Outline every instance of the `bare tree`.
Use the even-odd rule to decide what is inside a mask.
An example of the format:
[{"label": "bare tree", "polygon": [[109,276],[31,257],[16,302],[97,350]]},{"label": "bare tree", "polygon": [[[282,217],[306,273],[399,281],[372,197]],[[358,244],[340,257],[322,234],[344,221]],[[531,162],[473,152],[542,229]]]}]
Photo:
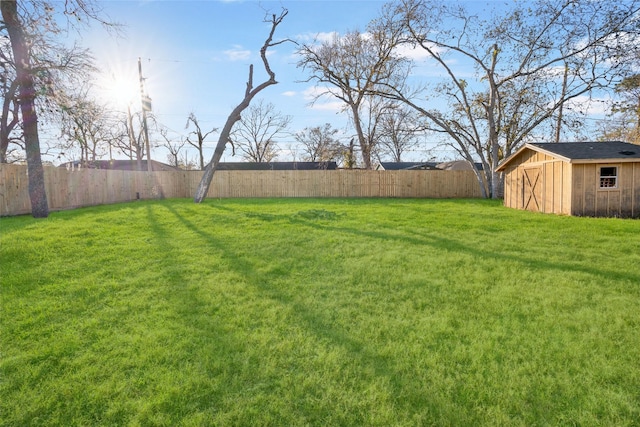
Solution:
[{"label": "bare tree", "polygon": [[[136,170],[142,170],[142,161],[146,156],[146,146],[144,132],[142,112],[138,111],[133,113],[128,105],[126,114],[116,114],[113,131],[116,136],[111,140],[112,149],[115,149],[132,160],[136,160]],[[152,112],[147,112],[147,120],[149,127],[149,131],[152,131],[159,126],[156,119]]]},{"label": "bare tree", "polygon": [[[496,198],[502,195],[502,177],[495,170],[500,160],[544,128],[557,127],[559,114],[562,110],[561,124],[571,107],[578,111],[581,104],[597,89],[610,89],[629,63],[625,58],[638,48],[638,1],[616,2],[595,2],[588,0],[539,0],[535,3],[517,3],[510,9],[490,14],[484,19],[469,13],[461,4],[439,0],[404,0],[387,6],[386,13],[375,25],[387,28],[390,39],[397,39],[398,28],[402,28],[404,36],[399,39],[409,47],[416,48],[429,57],[431,65],[442,71],[443,80],[436,85],[417,92],[401,86],[388,85],[382,95],[404,102],[430,122],[433,130],[444,134],[451,140],[451,146],[470,162],[480,159],[485,170],[477,172],[483,195]],[[434,109],[429,105],[434,97],[449,109]],[[463,69],[455,68],[460,62],[471,64]],[[475,74],[468,78],[470,68]]]},{"label": "bare tree", "polygon": [[286,16],[288,11],[284,8],[279,15],[274,14],[264,20],[272,25],[268,36],[260,50],[260,54],[265,71],[268,75],[268,79],[254,87],[253,74],[253,64],[249,68],[249,74],[244,97],[240,103],[233,109],[220,133],[218,141],[212,159],[209,164],[205,167],[203,176],[196,190],[194,201],[198,203],[202,202],[206,196],[216,169],[224,151],[227,143],[231,142],[230,135],[234,124],[241,119],[242,112],[247,108],[254,97],[263,90],[272,85],[277,84],[274,73],[270,67],[267,57],[267,50],[271,47],[284,43],[286,40],[274,42],[273,37],[278,26]]},{"label": "bare tree", "polygon": [[9,147],[21,146],[23,149],[23,137],[21,125],[19,118],[19,105],[17,95],[17,80],[13,80],[8,84],[3,78],[2,85],[2,94],[3,100],[2,111],[0,119],[0,163],[8,163],[13,150]]},{"label": "bare tree", "polygon": [[344,163],[344,167],[348,169],[352,169],[356,166],[357,162],[355,154],[355,143],[354,138],[351,138],[343,153]]},{"label": "bare tree", "polygon": [[402,156],[405,152],[414,148],[419,144],[419,136],[424,134],[424,127],[419,121],[418,114],[413,110],[399,105],[389,109],[381,116],[381,126],[379,146],[380,154],[391,157],[396,162],[402,162]]},{"label": "bare tree", "polygon": [[198,120],[194,113],[190,112],[185,128],[186,130],[189,126],[190,121],[195,127],[195,130],[188,135],[192,135],[195,137],[195,141],[192,141],[191,138],[187,137],[186,142],[188,143],[197,149],[199,155],[199,159],[200,169],[203,170],[205,166],[204,161],[203,148],[206,137],[212,133],[217,132],[218,128],[212,128],[210,131],[203,133]]},{"label": "bare tree", "polygon": [[371,169],[371,155],[375,145],[376,139],[372,133],[378,122],[376,115],[382,112],[379,101],[371,99],[371,92],[382,85],[387,86],[400,86],[408,71],[408,61],[394,52],[398,41],[384,33],[351,31],[341,37],[336,36],[330,41],[319,44],[308,44],[300,46],[297,53],[301,56],[298,66],[310,73],[309,81],[314,81],[322,88],[319,97],[328,95],[343,101],[345,110],[349,112],[356,134],[365,168]]},{"label": "bare tree", "polygon": [[[0,10],[3,20],[2,29],[7,31],[11,47],[17,87],[18,102],[21,115],[29,180],[29,191],[32,213],[35,218],[47,217],[49,213],[42,163],[40,142],[38,131],[38,115],[36,109],[36,102],[38,95],[36,88],[37,77],[39,73],[34,60],[35,56],[33,39],[42,39],[44,34],[60,34],[60,29],[57,25],[58,21],[54,15],[55,10],[48,2],[34,1],[21,5],[20,10],[16,0],[1,0],[0,5]],[[97,11],[86,0],[69,0],[60,6],[61,13],[66,16],[72,16],[77,20],[86,17],[104,22]]]},{"label": "bare tree", "polygon": [[133,155],[135,151],[135,158],[137,163],[137,170],[142,170],[142,159],[145,154],[144,151],[145,147],[144,134],[144,128],[142,114],[141,112],[136,112],[135,115],[138,120],[138,128],[137,137],[134,127],[134,123],[133,116],[131,112],[131,106],[127,105],[127,115],[124,123],[126,131],[128,143],[123,147],[125,152],[128,152],[130,159],[134,159]]},{"label": "bare tree", "polygon": [[180,139],[179,141],[175,141],[174,138],[170,137],[168,129],[164,127],[160,127],[158,131],[163,139],[165,141],[160,145],[165,148],[170,152],[167,156],[168,162],[171,166],[177,167],[181,167],[181,162],[182,160],[180,156],[182,149],[187,143],[187,139]]},{"label": "bare tree", "polygon": [[65,97],[65,101],[61,102],[62,106],[62,118],[61,135],[69,144],[68,148],[71,149],[75,146],[80,149],[80,161],[85,164],[92,162],[108,153],[114,140],[119,139],[118,128],[115,124],[116,120],[113,114],[106,105],[101,105],[90,96],[91,86],[84,85],[74,95]]},{"label": "bare tree", "polygon": [[[70,47],[56,42],[54,38],[59,31],[55,31],[38,33],[30,32],[28,36],[32,62],[30,67],[33,77],[34,85],[37,95],[34,101],[35,108],[39,117],[46,120],[55,121],[59,120],[61,110],[67,94],[80,84],[89,80],[90,74],[95,71],[92,57],[87,49],[83,49],[74,44]],[[18,93],[19,87],[16,72],[16,67],[12,52],[10,41],[8,37],[0,37],[0,93],[3,100],[0,118],[0,163],[7,162],[7,152],[12,144],[23,145],[24,136],[19,118]],[[7,27],[0,25],[0,34],[4,35]]]},{"label": "bare tree", "polygon": [[305,152],[304,160],[314,162],[325,162],[334,161],[343,156],[345,148],[340,142],[337,137],[338,129],[333,129],[329,123],[326,123],[322,126],[308,127],[301,131],[295,134],[295,140],[304,146]]},{"label": "bare tree", "polygon": [[236,124],[233,129],[231,136],[234,145],[243,155],[246,160],[257,162],[270,162],[277,157],[277,139],[287,133],[287,129],[292,120],[291,116],[284,115],[275,110],[275,106],[271,103],[266,103],[262,100],[258,100],[256,104],[249,107],[246,112]]},{"label": "bare tree", "polygon": [[35,104],[36,95],[34,77],[31,67],[31,56],[24,24],[18,14],[16,1],[3,0],[0,4],[3,20],[10,38],[14,61],[16,66],[16,74],[18,102],[22,116],[29,181],[29,193],[33,218],[47,218],[49,213],[40,149],[40,144],[38,132],[38,119]]},{"label": "bare tree", "polygon": [[8,159],[8,151],[11,143],[18,143],[22,141],[22,133],[16,135],[17,131],[21,130],[19,116],[19,105],[17,96],[18,88],[18,82],[15,76],[15,65],[13,61],[13,55],[9,54],[11,49],[9,44],[4,38],[0,38],[0,67],[2,68],[0,72],[0,88],[3,101],[0,119],[0,163],[7,163]]},{"label": "bare tree", "polygon": [[177,167],[184,170],[199,170],[196,162],[194,158],[190,157],[188,152],[184,151],[179,158]]},{"label": "bare tree", "polygon": [[370,163],[368,167],[363,155],[363,162],[366,169],[372,168],[371,159],[375,157],[379,158],[380,145],[385,136],[384,122],[389,113],[396,107],[394,102],[388,100],[383,97],[368,95],[363,100],[360,110],[360,128],[363,135],[368,144]]}]

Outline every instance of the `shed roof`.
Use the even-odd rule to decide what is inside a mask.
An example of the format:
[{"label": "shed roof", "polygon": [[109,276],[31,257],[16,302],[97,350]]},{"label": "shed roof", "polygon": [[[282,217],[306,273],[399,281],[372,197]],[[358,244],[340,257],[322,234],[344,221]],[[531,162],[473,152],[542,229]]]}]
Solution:
[{"label": "shed roof", "polygon": [[499,165],[496,171],[501,171],[524,150],[529,149],[547,154],[570,163],[632,162],[640,162],[640,146],[628,143],[617,141],[610,141],[606,142],[578,142],[556,143],[527,143]]}]

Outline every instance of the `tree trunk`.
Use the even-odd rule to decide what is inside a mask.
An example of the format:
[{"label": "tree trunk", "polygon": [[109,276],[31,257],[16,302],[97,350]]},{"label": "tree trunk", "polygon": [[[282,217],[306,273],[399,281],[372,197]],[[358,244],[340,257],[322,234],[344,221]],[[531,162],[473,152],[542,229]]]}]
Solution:
[{"label": "tree trunk", "polygon": [[370,143],[365,136],[362,127],[360,120],[359,107],[359,103],[355,104],[354,102],[351,106],[354,124],[356,131],[359,143],[361,150],[362,158],[365,169],[372,169],[371,164],[371,148]]},{"label": "tree trunk", "polygon": [[23,26],[18,17],[16,0],[1,0],[0,5],[1,12],[8,32],[16,66],[16,79],[19,83],[19,103],[22,116],[29,184],[29,192],[33,218],[47,218],[49,213],[40,148],[38,132],[37,115],[35,105],[35,94],[34,81],[31,69],[29,49],[25,37]]},{"label": "tree trunk", "polygon": [[201,143],[199,143],[199,150],[198,148],[199,155],[200,169],[203,170],[204,170],[204,161],[203,148],[203,144]]},{"label": "tree trunk", "polygon": [[[196,190],[194,201],[200,204],[206,197],[215,172],[226,147],[226,143],[230,140],[230,134],[234,124],[241,118],[242,111],[248,107],[253,96],[248,92],[243,100],[233,111],[229,116],[222,130],[211,161],[204,169],[203,176]],[[251,68],[248,86],[251,87],[252,75],[252,65]]]},{"label": "tree trunk", "polygon": [[498,88],[495,79],[495,70],[497,63],[497,59],[499,51],[497,44],[493,44],[491,66],[488,72],[488,80],[490,88],[489,93],[489,104],[487,108],[487,116],[489,128],[489,139],[490,143],[489,164],[491,170],[489,175],[491,180],[491,199],[501,198],[502,191],[501,186],[501,173],[496,171],[499,161],[499,157],[500,145],[497,128],[500,121],[499,117],[500,115],[498,97]]},{"label": "tree trunk", "polygon": [[275,74],[271,69],[267,57],[267,49],[282,42],[272,43],[274,33],[277,27],[289,12],[284,8],[282,12],[279,16],[273,15],[271,20],[265,22],[271,22],[271,30],[260,51],[264,69],[270,78],[254,88],[253,83],[253,64],[249,68],[249,75],[243,100],[237,105],[229,116],[222,130],[211,161],[205,168],[203,176],[196,190],[194,198],[194,203],[200,203],[206,198],[213,176],[226,147],[226,143],[230,141],[230,136],[233,125],[241,118],[241,113],[249,106],[252,99],[260,92],[269,86],[277,84],[275,78]]},{"label": "tree trunk", "polygon": [[[216,147],[211,162],[203,169],[204,173],[198,186],[193,200],[197,203],[200,203],[205,199],[212,181],[214,173],[217,168],[226,147],[226,141],[222,140],[222,134]],[[227,141],[228,139],[228,133],[227,135]]]}]

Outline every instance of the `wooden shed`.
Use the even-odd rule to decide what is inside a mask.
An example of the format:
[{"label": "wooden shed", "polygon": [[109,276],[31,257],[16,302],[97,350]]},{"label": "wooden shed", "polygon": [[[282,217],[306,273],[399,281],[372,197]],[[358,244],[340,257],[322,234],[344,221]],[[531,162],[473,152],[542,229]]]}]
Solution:
[{"label": "wooden shed", "polygon": [[578,143],[534,143],[526,144],[499,165],[497,171],[505,173],[504,204],[508,207],[539,212],[583,216],[640,217],[640,146],[621,142],[580,142]]}]

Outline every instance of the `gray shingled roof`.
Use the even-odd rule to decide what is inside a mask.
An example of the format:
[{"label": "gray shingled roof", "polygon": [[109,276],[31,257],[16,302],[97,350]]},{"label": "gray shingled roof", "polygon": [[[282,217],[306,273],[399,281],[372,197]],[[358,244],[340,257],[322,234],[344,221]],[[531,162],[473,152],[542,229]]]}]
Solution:
[{"label": "gray shingled roof", "polygon": [[636,145],[622,142],[583,142],[561,143],[533,143],[527,144],[570,160],[609,159],[640,159],[640,145]]},{"label": "gray shingled roof", "polygon": [[[79,167],[91,169],[116,170],[134,171],[137,170],[137,160],[101,160],[89,161],[88,163],[82,162],[76,160],[76,161],[67,162],[59,165],[59,167],[70,168],[77,168]],[[151,160],[153,171],[175,171],[180,169],[155,160]],[[147,160],[141,160],[142,171],[147,171]]]},{"label": "gray shingled roof", "polygon": [[380,162],[381,166],[386,170],[406,170],[429,169],[437,169],[436,162]]},{"label": "gray shingled roof", "polygon": [[218,164],[217,170],[252,170],[250,171],[259,170],[333,170],[337,169],[337,163],[332,161],[327,162],[247,162],[222,162]]}]

